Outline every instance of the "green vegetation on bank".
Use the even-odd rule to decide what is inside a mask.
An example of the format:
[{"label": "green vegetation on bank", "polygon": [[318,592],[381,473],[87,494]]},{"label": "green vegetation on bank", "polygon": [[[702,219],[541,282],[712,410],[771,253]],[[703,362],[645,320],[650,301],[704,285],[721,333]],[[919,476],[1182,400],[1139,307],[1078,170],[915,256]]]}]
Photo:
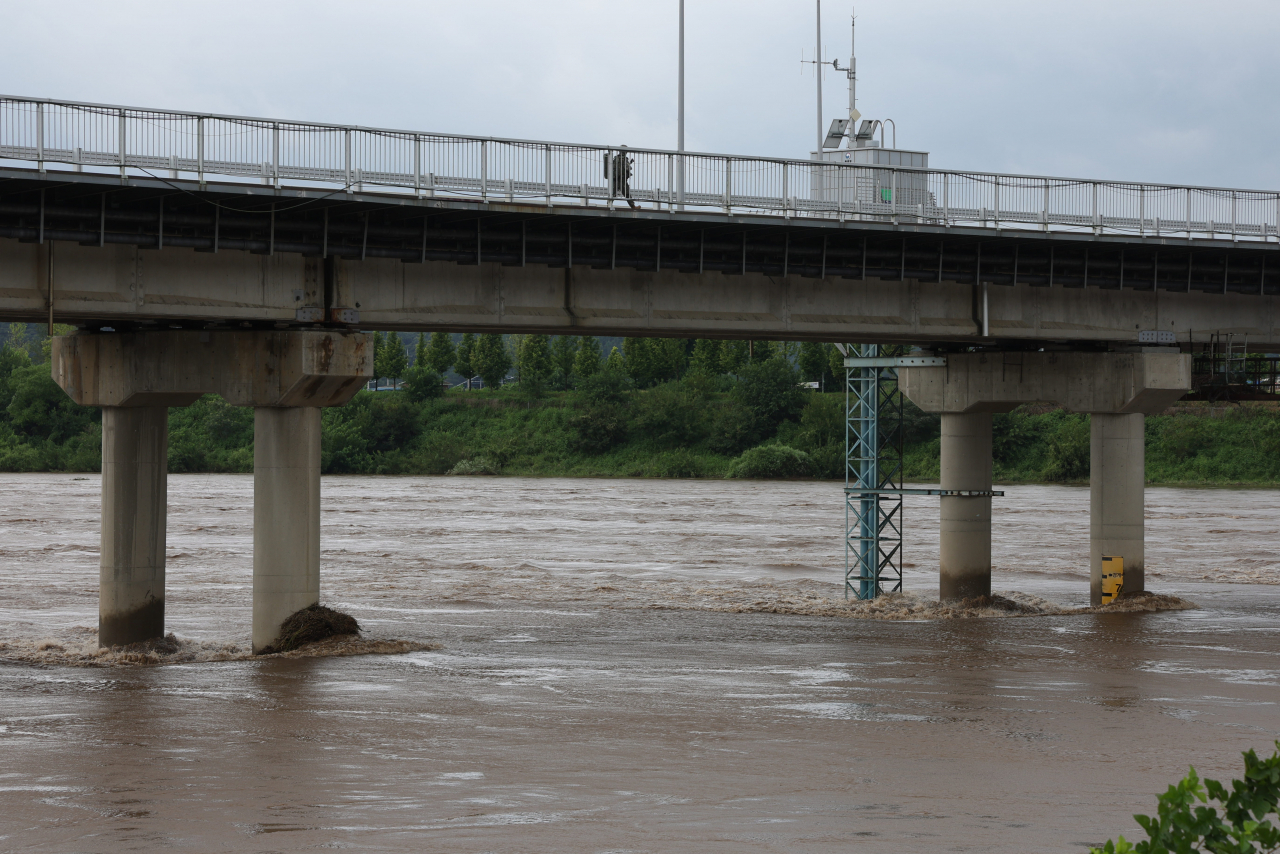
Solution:
[{"label": "green vegetation on bank", "polygon": [[[843,477],[844,395],[799,387],[802,380],[838,389],[839,356],[829,344],[627,338],[606,354],[596,338],[447,334],[429,336],[378,336],[375,362],[388,390],[360,392],[347,406],[324,410],[323,463],[325,473],[444,474],[695,477]],[[99,411],[74,405],[50,378],[48,339],[13,323],[0,350],[0,471],[93,471],[100,467],[101,421]],[[1280,410],[1264,405],[1185,407],[1177,413],[1147,418],[1147,473],[1150,483],[1280,484]],[[994,418],[994,471],[997,482],[1087,482],[1089,470],[1089,417],[1026,407]],[[209,395],[191,406],[170,411],[170,470],[176,472],[251,472],[254,413]],[[939,419],[907,404],[904,431],[907,480],[929,482],[938,478]],[[465,380],[481,379],[485,389],[443,388],[446,371]]]}]

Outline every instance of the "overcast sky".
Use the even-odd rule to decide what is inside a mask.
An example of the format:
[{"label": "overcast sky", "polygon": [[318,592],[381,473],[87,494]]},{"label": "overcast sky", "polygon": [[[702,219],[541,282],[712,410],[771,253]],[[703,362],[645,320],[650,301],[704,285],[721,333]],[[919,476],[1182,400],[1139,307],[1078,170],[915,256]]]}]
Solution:
[{"label": "overcast sky", "polygon": [[[7,38],[0,60],[0,89],[9,94],[508,137],[674,148],[676,139],[677,0],[434,0],[146,2],[65,0],[54,6],[0,0]],[[896,120],[899,146],[927,150],[934,167],[1279,189],[1277,89],[1280,85],[1280,3],[1273,0],[1021,0],[859,0],[858,5],[859,108],[865,116]],[[799,61],[814,54],[814,0],[687,0],[687,146],[690,150],[805,157],[815,143],[814,73]],[[848,59],[850,2],[824,0],[822,33],[827,58]],[[847,105],[845,75],[827,70],[824,87],[826,118],[838,116]]]}]

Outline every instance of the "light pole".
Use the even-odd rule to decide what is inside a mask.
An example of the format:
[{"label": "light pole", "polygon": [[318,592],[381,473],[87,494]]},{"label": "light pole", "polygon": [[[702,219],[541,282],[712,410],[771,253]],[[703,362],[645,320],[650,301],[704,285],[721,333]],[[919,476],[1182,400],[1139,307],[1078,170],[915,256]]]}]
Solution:
[{"label": "light pole", "polygon": [[685,73],[684,0],[679,0],[678,97],[678,141],[677,184],[677,199],[680,211],[684,209],[685,193]]}]

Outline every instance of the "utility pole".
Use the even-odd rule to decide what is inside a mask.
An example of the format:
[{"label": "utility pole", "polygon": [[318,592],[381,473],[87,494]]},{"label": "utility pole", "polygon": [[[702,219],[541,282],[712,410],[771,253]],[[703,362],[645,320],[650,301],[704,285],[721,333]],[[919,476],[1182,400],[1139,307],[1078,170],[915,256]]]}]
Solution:
[{"label": "utility pole", "polygon": [[684,16],[685,4],[684,0],[679,0],[679,15],[678,104],[678,130],[677,199],[680,211],[684,209],[685,193],[685,160],[684,156],[685,146],[685,39]]}]

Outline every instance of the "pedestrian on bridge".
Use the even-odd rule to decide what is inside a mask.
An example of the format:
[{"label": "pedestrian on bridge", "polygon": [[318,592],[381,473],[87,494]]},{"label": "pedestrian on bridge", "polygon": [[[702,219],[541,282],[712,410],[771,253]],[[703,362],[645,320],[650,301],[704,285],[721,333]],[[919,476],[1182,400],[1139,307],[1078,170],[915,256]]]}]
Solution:
[{"label": "pedestrian on bridge", "polygon": [[[613,195],[625,198],[632,210],[637,207],[631,196],[629,184],[633,169],[633,159],[627,154],[625,145],[620,145],[618,152],[605,152],[605,178],[610,179],[610,168],[612,168],[612,184]],[[609,164],[612,155],[612,167]]]}]

